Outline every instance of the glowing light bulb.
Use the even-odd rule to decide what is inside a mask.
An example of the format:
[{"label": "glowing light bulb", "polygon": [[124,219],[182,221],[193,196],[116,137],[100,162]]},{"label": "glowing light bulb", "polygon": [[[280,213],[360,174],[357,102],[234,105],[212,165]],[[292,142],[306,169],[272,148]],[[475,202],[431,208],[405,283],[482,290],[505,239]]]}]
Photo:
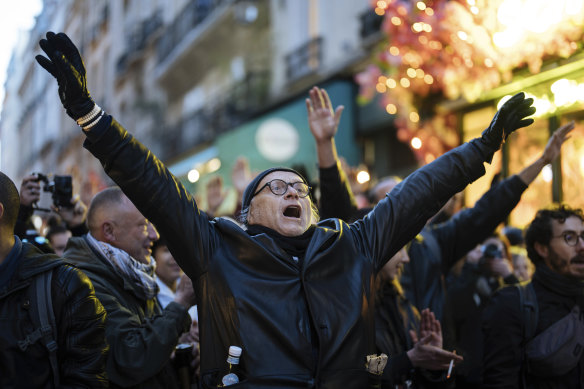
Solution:
[{"label": "glowing light bulb", "polygon": [[193,169],[189,171],[187,175],[187,180],[188,178],[189,182],[194,183],[198,181],[200,177],[200,174],[198,170],[197,169]]},{"label": "glowing light bulb", "polygon": [[386,82],[387,87],[391,89],[395,88],[397,86],[397,82],[393,79],[392,78],[388,78]]},{"label": "glowing light bulb", "polygon": [[411,112],[409,115],[410,120],[415,123],[417,123],[419,120],[419,114],[416,112]]},{"label": "glowing light bulb", "polygon": [[400,83],[402,87],[407,88],[410,86],[410,82],[409,79],[408,79],[404,77],[400,79]]},{"label": "glowing light bulb", "polygon": [[207,168],[209,173],[211,173],[217,171],[221,166],[221,162],[219,158],[213,158],[207,162]]},{"label": "glowing light bulb", "polygon": [[391,19],[391,23],[397,26],[401,25],[402,23],[402,19],[397,16],[393,16]]},{"label": "glowing light bulb", "polygon": [[418,9],[423,11],[424,10],[426,9],[426,4],[424,2],[420,1],[416,3],[416,5]]},{"label": "glowing light bulb", "polygon": [[466,41],[468,37],[468,34],[466,32],[462,31],[458,31],[457,35],[461,40]]},{"label": "glowing light bulb", "polygon": [[364,170],[360,171],[359,171],[356,178],[357,178],[357,182],[361,184],[368,182],[370,180],[370,176],[368,172]]},{"label": "glowing light bulb", "polygon": [[411,78],[415,78],[417,74],[416,71],[416,69],[410,68],[408,68],[406,72],[407,76]]},{"label": "glowing light bulb", "polygon": [[542,170],[542,177],[544,181],[549,183],[550,182],[553,180],[553,173],[551,165],[547,164]]},{"label": "glowing light bulb", "polygon": [[391,103],[386,105],[386,112],[392,115],[396,114],[397,112],[397,108],[393,103],[392,105]]},{"label": "glowing light bulb", "polygon": [[394,56],[398,56],[400,52],[399,48],[395,46],[391,46],[389,50],[390,54]]},{"label": "glowing light bulb", "polygon": [[420,138],[416,137],[415,137],[411,139],[411,146],[415,149],[420,149],[422,146],[422,142]]}]

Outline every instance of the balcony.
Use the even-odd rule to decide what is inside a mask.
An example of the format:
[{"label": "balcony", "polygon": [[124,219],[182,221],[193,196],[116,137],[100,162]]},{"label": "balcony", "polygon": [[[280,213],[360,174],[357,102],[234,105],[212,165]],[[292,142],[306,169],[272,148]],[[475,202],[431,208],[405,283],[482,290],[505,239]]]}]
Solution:
[{"label": "balcony", "polygon": [[[167,25],[161,35],[156,47],[157,64],[153,75],[160,86],[166,90],[171,101],[189,91],[211,72],[217,70],[218,64],[227,62],[236,57],[251,58],[261,58],[262,63],[255,68],[266,68],[270,65],[265,46],[259,46],[258,42],[269,42],[270,27],[269,22],[269,0],[212,0],[202,1],[189,1],[176,19]],[[246,12],[249,8],[256,9],[255,18],[248,19]],[[257,59],[253,62],[257,65]]]},{"label": "balcony", "polygon": [[123,54],[118,60],[116,67],[117,74],[120,75],[126,71],[132,59],[138,57],[140,52],[144,50],[149,41],[162,26],[162,20],[159,12],[156,12],[140,23],[128,34],[126,42],[126,49]]},{"label": "balcony", "polygon": [[157,54],[159,62],[163,62],[170,54],[175,47],[177,47],[187,34],[205,21],[222,3],[226,3],[228,0],[196,0],[188,3],[176,19],[167,28],[164,35],[157,46]]},{"label": "balcony", "polygon": [[380,32],[384,17],[377,15],[372,9],[360,15],[361,25],[360,33],[362,40],[373,43],[382,38]]},{"label": "balcony", "polygon": [[177,124],[167,127],[166,131],[162,132],[158,140],[162,145],[161,159],[168,159],[201,145],[212,141],[219,135],[228,131],[249,120],[252,116],[265,107],[268,99],[269,81],[269,71],[251,72],[246,75],[245,79],[235,85],[212,104],[206,106],[182,118]]},{"label": "balcony", "polygon": [[322,45],[323,37],[318,37],[309,41],[297,49],[293,51],[285,57],[286,65],[286,74],[288,82],[294,81],[311,74],[318,70],[322,61]]}]

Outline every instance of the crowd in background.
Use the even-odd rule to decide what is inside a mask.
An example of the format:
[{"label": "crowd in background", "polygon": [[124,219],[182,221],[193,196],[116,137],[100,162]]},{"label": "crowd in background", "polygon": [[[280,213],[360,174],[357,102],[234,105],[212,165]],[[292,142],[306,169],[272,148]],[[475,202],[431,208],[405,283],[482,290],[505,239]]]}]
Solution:
[{"label": "crowd in background", "polygon": [[[539,158],[512,176],[493,182],[490,189],[471,207],[461,207],[461,189],[484,173],[484,166],[511,132],[532,123],[532,100],[519,93],[503,105],[481,137],[460,146],[407,177],[383,177],[366,186],[356,181],[355,169],[340,162],[334,142],[343,107],[334,108],[326,91],[314,86],[306,99],[308,125],[316,143],[319,177],[307,177],[302,166],[273,168],[253,174],[243,154],[232,167],[232,188],[237,194],[237,207],[225,212],[226,189],[220,176],[209,179],[205,187],[206,209],[197,208],[197,194],[187,193],[158,160],[88,97],[84,81],[85,71],[76,48],[64,34],[49,34],[40,43],[47,56],[36,60],[59,81],[61,102],[87,134],[86,147],[101,160],[107,173],[120,185],[97,192],[88,206],[74,196],[67,205],[54,205],[45,225],[39,230],[30,222],[41,193],[38,175],[25,176],[17,193],[14,183],[3,174],[0,195],[0,318],[19,318],[0,321],[0,384],[53,386],[84,384],[91,387],[222,387],[224,374],[237,372],[248,387],[361,387],[366,382],[371,388],[583,387],[584,223],[582,210],[556,204],[539,211],[525,231],[504,223],[542,168],[557,158],[575,123],[564,124],[553,133]],[[238,371],[227,358],[227,345],[245,345]],[[335,352],[344,348],[368,352],[367,359]],[[46,314],[35,301],[48,296],[53,310]],[[36,360],[51,360],[34,368],[33,380],[24,370]],[[43,285],[39,273],[53,276]],[[338,349],[323,350],[323,342]]]}]

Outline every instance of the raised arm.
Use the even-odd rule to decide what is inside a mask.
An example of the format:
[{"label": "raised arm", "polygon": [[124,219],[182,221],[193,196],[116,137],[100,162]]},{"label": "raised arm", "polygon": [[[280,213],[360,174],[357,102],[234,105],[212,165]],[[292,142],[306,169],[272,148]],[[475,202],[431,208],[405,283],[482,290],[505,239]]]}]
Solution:
[{"label": "raised arm", "polygon": [[524,119],[535,112],[535,108],[531,107],[534,99],[526,99],[522,92],[508,100],[496,114],[488,128],[483,132],[482,136],[460,146],[441,156],[431,163],[414,172],[392,190],[363,221],[367,236],[370,241],[369,247],[375,248],[371,255],[377,261],[378,269],[398,250],[416,236],[430,218],[455,194],[459,192],[472,182],[484,174],[484,162],[490,162],[494,153],[499,149],[502,143],[513,131],[532,123],[534,119]]},{"label": "raised arm", "polygon": [[321,219],[338,218],[349,221],[357,209],[356,203],[347,178],[340,164],[336,149],[334,137],[337,132],[340,119],[344,106],[338,106],[334,112],[327,91],[314,86],[309,92],[309,96],[306,100],[309,128],[316,142],[317,156],[319,167],[320,189],[321,193],[320,212]]},{"label": "raised arm", "polygon": [[211,256],[212,249],[218,244],[217,237],[206,215],[199,210],[193,198],[176,177],[171,174],[161,161],[133,137],[116,121],[93,102],[86,85],[85,68],[77,48],[65,34],[48,32],[45,39],[40,40],[40,46],[49,58],[40,55],[36,57],[37,62],[57,79],[60,99],[67,112],[82,128],[87,137],[84,146],[100,160],[106,172],[121,188],[145,217],[155,224],[156,228],[168,239],[168,247],[181,267],[193,280],[205,271],[206,262]]},{"label": "raised arm", "polygon": [[574,129],[574,123],[571,122],[559,128],[550,138],[541,156],[519,173],[506,179],[490,189],[479,199],[473,208],[466,209],[460,212],[447,222],[434,226],[434,235],[439,243],[444,261],[442,268],[443,272],[447,273],[452,265],[476,245],[484,240],[501,223],[506,219],[519,202],[523,193],[541,171],[545,165],[549,164],[559,156],[563,143],[569,138],[568,134]]},{"label": "raised arm", "polygon": [[545,166],[553,162],[559,155],[564,142],[570,138],[569,133],[574,129],[575,125],[574,121],[573,121],[558,128],[551,136],[541,156],[531,164],[522,170],[518,175],[521,180],[527,185],[531,184]]}]

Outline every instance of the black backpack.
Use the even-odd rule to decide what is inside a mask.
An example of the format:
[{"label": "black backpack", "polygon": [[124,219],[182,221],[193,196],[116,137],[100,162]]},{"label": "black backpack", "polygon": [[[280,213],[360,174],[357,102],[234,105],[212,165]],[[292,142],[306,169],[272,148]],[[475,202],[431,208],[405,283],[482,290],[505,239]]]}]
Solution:
[{"label": "black backpack", "polygon": [[59,382],[59,368],[57,358],[57,340],[56,322],[53,309],[51,290],[51,285],[53,268],[36,276],[31,286],[32,290],[31,297],[36,301],[31,305],[32,309],[32,319],[37,329],[28,335],[24,340],[18,341],[18,345],[22,351],[25,351],[29,345],[33,344],[41,339],[48,351],[50,364],[52,369],[54,386],[58,388]]}]

